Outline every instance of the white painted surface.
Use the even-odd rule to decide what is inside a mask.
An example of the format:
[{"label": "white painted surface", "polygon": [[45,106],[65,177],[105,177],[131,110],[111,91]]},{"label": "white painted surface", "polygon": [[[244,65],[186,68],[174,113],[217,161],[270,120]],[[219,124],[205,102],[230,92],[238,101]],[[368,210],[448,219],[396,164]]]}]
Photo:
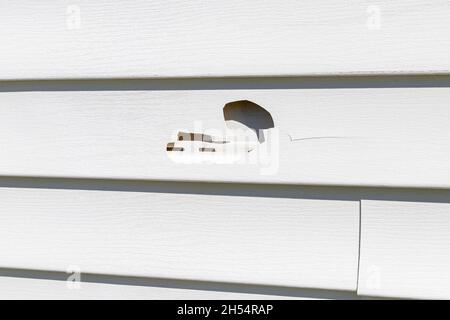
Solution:
[{"label": "white painted surface", "polygon": [[[0,0],[1,41],[0,60],[0,80],[150,78],[190,78],[189,83],[213,77],[264,77],[272,83],[265,88],[196,86],[170,90],[162,82],[151,89],[123,79],[113,90],[62,81],[57,91],[39,81],[23,84],[0,83],[0,176],[231,182],[247,183],[450,188],[450,85],[422,85],[434,74],[450,74],[450,4],[447,0],[419,1],[365,1],[342,4],[334,1],[211,1],[90,1],[22,0],[13,2]],[[198,193],[119,191],[2,187],[0,191],[0,267],[63,271],[74,264],[86,272],[133,276],[159,277],[346,290],[356,290],[358,251],[359,201],[328,198],[281,197],[277,194],[256,196]],[[362,200],[362,252],[358,293],[367,295],[434,298],[449,298],[449,203]],[[278,135],[271,164],[178,164],[171,161],[164,150],[178,130],[223,130],[222,108],[228,101],[250,99],[271,111]],[[88,283],[84,294],[60,292],[61,281],[1,277],[0,281],[9,291],[3,294],[11,298],[21,293],[51,297],[54,290],[66,298],[119,297],[124,289],[127,297],[184,296],[185,290]],[[366,74],[391,75],[398,74],[425,74],[417,86],[395,85],[383,76],[376,86],[350,85],[294,87],[285,80],[269,76],[356,75]],[[201,298],[211,293],[188,292],[188,297]]]},{"label": "white painted surface", "polygon": [[[0,92],[0,174],[10,176],[42,176],[165,180],[184,181],[215,181],[304,184],[425,187],[450,188],[450,114],[450,89],[446,87],[414,87],[253,89],[167,90],[163,86],[153,90],[94,90],[64,90],[39,89],[27,91]],[[273,145],[268,163],[213,164],[209,163],[178,164],[170,160],[165,151],[167,142],[172,141],[179,130],[208,132],[214,130],[221,132],[224,127],[222,109],[225,103],[242,99],[249,99],[261,105],[271,113],[279,135],[272,140],[280,143]]]},{"label": "white painted surface", "polygon": [[449,299],[450,293],[450,203],[395,201],[361,200],[361,249],[358,293],[364,295],[416,298],[432,298]]},{"label": "white painted surface", "polygon": [[2,24],[0,60],[0,79],[96,78],[188,77],[221,76],[401,73],[448,73],[450,69],[450,40],[449,27],[450,3],[446,0],[351,1],[344,4],[333,0],[283,1],[232,0],[226,1],[181,0],[177,1],[115,1],[111,0],[91,1],[29,0],[11,1],[1,0],[0,5],[0,20]]},{"label": "white painted surface", "polygon": [[[0,235],[0,266],[6,268],[64,271],[75,265],[84,273],[111,274],[163,278],[200,280],[346,290],[356,290],[359,226],[359,201],[297,198],[291,196],[286,198],[201,194],[150,192],[31,188],[4,188],[0,189],[1,214]],[[303,191],[299,188],[297,192],[300,198]],[[210,185],[209,190],[216,189]]]}]

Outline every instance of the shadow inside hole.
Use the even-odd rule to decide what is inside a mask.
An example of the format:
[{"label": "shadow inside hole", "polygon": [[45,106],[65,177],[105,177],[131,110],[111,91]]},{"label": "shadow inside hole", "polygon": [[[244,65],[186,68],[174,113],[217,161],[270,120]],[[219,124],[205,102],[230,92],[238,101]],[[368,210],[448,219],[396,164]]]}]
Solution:
[{"label": "shadow inside hole", "polygon": [[270,113],[265,109],[259,105],[255,103],[248,100],[241,100],[232,102],[226,104],[223,109],[224,118],[228,127],[232,127],[232,123],[236,122],[242,125],[255,131],[259,142],[262,143],[265,141],[264,134],[262,130],[272,128],[274,128],[274,122],[272,117]]}]

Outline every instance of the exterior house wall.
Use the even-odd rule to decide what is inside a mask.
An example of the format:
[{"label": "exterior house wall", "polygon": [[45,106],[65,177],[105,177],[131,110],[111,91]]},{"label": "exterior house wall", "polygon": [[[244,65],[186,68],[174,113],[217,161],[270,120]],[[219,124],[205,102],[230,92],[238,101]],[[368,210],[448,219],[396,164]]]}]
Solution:
[{"label": "exterior house wall", "polygon": [[449,1],[366,1],[344,5],[329,1],[187,1],[79,2],[18,0],[0,2],[2,27],[0,61],[0,298],[169,298],[209,299],[317,298],[356,299],[369,297],[408,298],[450,298],[450,231],[450,74]]}]

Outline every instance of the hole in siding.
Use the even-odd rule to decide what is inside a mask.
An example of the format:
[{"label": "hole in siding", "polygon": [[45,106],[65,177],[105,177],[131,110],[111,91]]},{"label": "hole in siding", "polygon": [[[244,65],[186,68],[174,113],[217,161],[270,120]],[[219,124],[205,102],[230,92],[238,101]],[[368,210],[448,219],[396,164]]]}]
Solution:
[{"label": "hole in siding", "polygon": [[217,133],[212,134],[211,131],[207,134],[200,131],[189,131],[183,130],[177,131],[175,141],[168,143],[166,149],[171,160],[180,163],[201,163],[204,161],[216,163],[235,163],[243,158],[246,161],[257,161],[256,157],[251,158],[247,158],[247,154],[256,149],[261,145],[268,140],[270,133],[268,129],[274,128],[274,122],[270,113],[260,105],[248,100],[239,100],[231,102],[225,104],[223,108],[223,115],[226,128],[225,135],[221,135],[222,129],[217,129]]},{"label": "hole in siding", "polygon": [[232,102],[226,104],[223,109],[224,118],[227,126],[232,129],[245,127],[255,131],[257,137],[259,142],[262,143],[265,141],[263,130],[267,129],[274,128],[274,122],[270,113],[265,109],[259,105],[249,100],[241,100]]}]

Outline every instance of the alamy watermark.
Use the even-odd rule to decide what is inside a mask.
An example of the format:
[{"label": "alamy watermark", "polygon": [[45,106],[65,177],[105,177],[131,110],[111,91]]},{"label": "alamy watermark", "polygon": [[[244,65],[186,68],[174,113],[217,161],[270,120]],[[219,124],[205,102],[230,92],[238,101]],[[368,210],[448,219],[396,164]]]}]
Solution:
[{"label": "alamy watermark", "polygon": [[366,25],[367,29],[372,31],[376,30],[380,30],[382,27],[382,13],[381,9],[379,5],[371,5],[367,7],[366,11],[368,15],[366,22]]},{"label": "alamy watermark", "polygon": [[257,167],[261,175],[273,175],[277,173],[279,168],[280,144],[280,133],[278,128],[258,129],[233,128],[223,131],[212,128],[208,129],[204,129],[200,121],[194,121],[194,130],[180,130],[174,131],[167,149],[167,154],[172,161],[176,163],[191,164],[219,164],[248,165]]},{"label": "alamy watermark", "polygon": [[66,285],[68,289],[72,290],[76,290],[81,289],[81,270],[80,266],[72,265],[67,268],[66,272],[68,276],[66,280]]},{"label": "alamy watermark", "polygon": [[66,28],[69,30],[81,29],[81,10],[80,6],[76,5],[68,5],[66,8]]}]

